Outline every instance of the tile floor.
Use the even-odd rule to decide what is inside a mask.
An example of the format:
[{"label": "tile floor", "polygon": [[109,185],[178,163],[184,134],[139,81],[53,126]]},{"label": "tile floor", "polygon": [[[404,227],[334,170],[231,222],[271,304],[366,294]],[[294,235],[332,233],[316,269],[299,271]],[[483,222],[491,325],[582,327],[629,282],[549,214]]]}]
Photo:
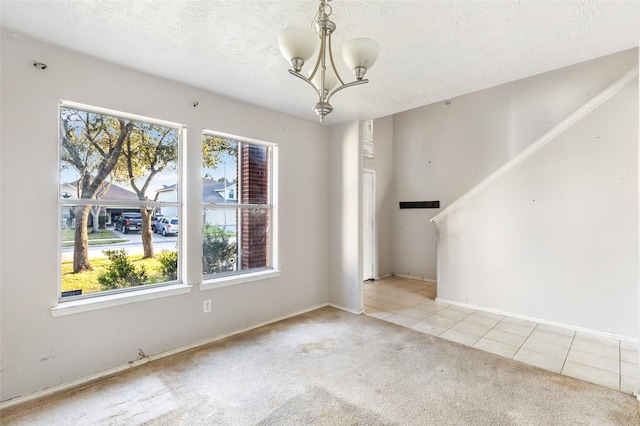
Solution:
[{"label": "tile floor", "polygon": [[364,282],[365,314],[426,333],[572,377],[629,393],[640,387],[639,357],[637,344],[601,336],[466,308],[435,301],[437,290],[435,283],[397,277],[391,277],[380,280]]}]

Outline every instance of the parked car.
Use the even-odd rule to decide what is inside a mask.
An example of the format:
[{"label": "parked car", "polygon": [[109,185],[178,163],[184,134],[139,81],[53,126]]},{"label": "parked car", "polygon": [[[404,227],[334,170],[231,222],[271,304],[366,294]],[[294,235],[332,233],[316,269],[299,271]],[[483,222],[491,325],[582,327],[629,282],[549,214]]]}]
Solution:
[{"label": "parked car", "polygon": [[171,234],[178,234],[178,217],[163,217],[160,221],[156,223],[154,232],[160,233],[164,236]]},{"label": "parked car", "polygon": [[159,230],[160,228],[160,222],[164,216],[160,216],[160,215],[153,218],[152,217],[151,224],[151,229],[153,233],[156,233],[158,228]]},{"label": "parked car", "polygon": [[121,230],[125,235],[130,231],[142,230],[142,220],[141,213],[137,212],[123,212],[115,224],[115,230]]}]

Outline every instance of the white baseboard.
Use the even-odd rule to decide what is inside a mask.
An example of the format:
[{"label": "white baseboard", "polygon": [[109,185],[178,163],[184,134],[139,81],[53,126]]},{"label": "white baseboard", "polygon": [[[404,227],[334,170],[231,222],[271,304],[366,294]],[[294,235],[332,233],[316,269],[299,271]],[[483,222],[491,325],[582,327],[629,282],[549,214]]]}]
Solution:
[{"label": "white baseboard", "polygon": [[364,314],[364,309],[358,310],[351,309],[337,304],[332,303],[328,303],[328,306],[334,307],[334,308],[338,309],[354,314],[359,315]]},{"label": "white baseboard", "polygon": [[599,336],[620,339],[618,340],[634,343],[638,343],[638,339],[626,336],[621,336],[610,333],[600,331],[577,326],[570,325],[526,316],[504,311],[497,310],[479,306],[436,297],[436,301],[480,311],[506,316],[557,327],[581,332]]},{"label": "white baseboard", "polygon": [[[331,305],[326,303],[320,305],[270,320],[215,337],[206,339],[184,346],[139,359],[134,360],[124,364],[95,373],[57,385],[0,402],[0,410],[6,408],[19,404],[66,390],[118,373],[143,364],[212,343],[220,340],[229,337],[290,318]],[[337,306],[333,306],[339,309],[348,310]]]},{"label": "white baseboard", "polygon": [[396,274],[395,273],[390,275],[394,276],[404,278],[417,280],[429,282],[437,283],[437,280],[429,278],[423,277],[411,276],[413,275]]}]

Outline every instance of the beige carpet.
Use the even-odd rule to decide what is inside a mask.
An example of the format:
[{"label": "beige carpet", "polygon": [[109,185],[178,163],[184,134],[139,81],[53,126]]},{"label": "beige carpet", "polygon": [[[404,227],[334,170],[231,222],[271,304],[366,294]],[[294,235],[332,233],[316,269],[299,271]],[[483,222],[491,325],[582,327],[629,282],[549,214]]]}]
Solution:
[{"label": "beige carpet", "polygon": [[640,425],[639,403],[630,395],[556,374],[365,316],[354,315],[330,308],[325,308],[220,341],[202,348],[176,355],[62,394],[7,409],[1,413],[2,425],[437,425]]}]

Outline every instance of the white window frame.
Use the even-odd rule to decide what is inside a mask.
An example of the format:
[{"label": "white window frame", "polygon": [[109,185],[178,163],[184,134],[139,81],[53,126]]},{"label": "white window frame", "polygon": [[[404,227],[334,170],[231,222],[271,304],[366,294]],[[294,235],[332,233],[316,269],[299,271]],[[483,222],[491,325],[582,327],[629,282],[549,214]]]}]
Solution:
[{"label": "white window frame", "polygon": [[239,271],[209,276],[204,275],[200,286],[200,290],[206,290],[273,278],[280,276],[278,253],[278,151],[278,144],[250,138],[204,129],[201,138],[205,135],[253,145],[271,147],[271,152],[269,164],[269,196],[270,204],[266,205],[258,204],[246,204],[240,203],[241,195],[241,176],[237,176],[237,184],[234,198],[238,202],[233,204],[215,203],[204,203],[200,194],[201,210],[212,209],[233,208],[237,210],[244,208],[266,208],[270,210],[270,241],[269,254],[271,261],[271,267],[266,269]]},{"label": "white window frame", "polygon": [[[177,280],[169,282],[97,292],[79,296],[61,298],[62,264],[62,246],[61,233],[59,229],[57,246],[58,254],[58,268],[57,289],[58,305],[51,308],[51,315],[56,316],[65,315],[148,300],[180,294],[184,294],[191,291],[192,286],[187,284],[186,254],[183,233],[178,234],[178,247],[179,259]],[[184,212],[185,208],[183,183],[185,179],[184,159],[186,158],[186,126],[182,124],[75,102],[66,100],[59,100],[57,109],[58,131],[58,153],[57,160],[59,165],[61,156],[60,135],[60,117],[62,108],[67,108],[107,115],[128,120],[143,122],[171,128],[178,130],[178,173],[177,178],[178,198],[176,202],[134,201],[100,200],[100,205],[106,207],[127,207],[138,208],[142,206],[155,207],[176,207],[182,229],[187,229],[183,224],[183,218],[188,217]],[[94,205],[95,201],[77,199],[66,201],[59,192],[58,197],[57,221],[58,227],[62,220],[62,207],[66,205]],[[58,193],[61,186],[60,175],[58,173]]]}]

